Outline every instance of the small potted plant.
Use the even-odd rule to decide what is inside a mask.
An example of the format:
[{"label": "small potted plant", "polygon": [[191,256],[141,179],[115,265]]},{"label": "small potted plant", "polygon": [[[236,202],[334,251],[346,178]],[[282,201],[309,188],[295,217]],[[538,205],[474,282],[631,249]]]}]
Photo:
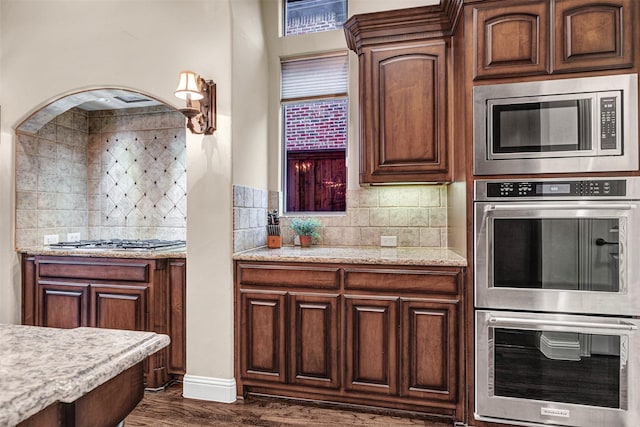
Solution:
[{"label": "small potted plant", "polygon": [[312,238],[319,239],[320,237],[319,229],[322,224],[318,219],[314,218],[295,218],[291,220],[290,228],[299,236],[300,242],[300,247],[310,247]]}]

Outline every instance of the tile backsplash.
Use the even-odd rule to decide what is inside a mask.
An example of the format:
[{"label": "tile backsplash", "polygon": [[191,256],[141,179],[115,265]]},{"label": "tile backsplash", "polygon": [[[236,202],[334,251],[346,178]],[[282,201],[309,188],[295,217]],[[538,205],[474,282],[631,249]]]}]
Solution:
[{"label": "tile backsplash", "polygon": [[[319,213],[312,216],[319,218],[322,223],[320,244],[330,246],[380,246],[380,236],[397,236],[398,247],[447,247],[447,190],[445,185],[412,185],[408,186],[364,187],[347,191],[347,211],[343,213],[327,214]],[[234,252],[246,250],[266,245],[266,211],[280,208],[280,193],[239,186],[234,186]],[[299,216],[292,213],[281,218],[282,245],[293,245],[295,235],[289,227],[291,219]]]},{"label": "tile backsplash", "polygon": [[233,185],[233,230],[234,252],[242,251],[255,248],[266,245],[267,231],[266,233],[268,201],[268,191],[244,186]]},{"label": "tile backsplash", "polygon": [[57,234],[61,240],[66,240],[67,233],[80,233],[82,239],[114,238],[149,238],[182,239],[186,238],[186,196],[185,139],[184,116],[169,107],[157,107],[87,112],[76,107],[58,116],[35,133],[17,132],[16,157],[16,247],[42,245],[44,235]]}]

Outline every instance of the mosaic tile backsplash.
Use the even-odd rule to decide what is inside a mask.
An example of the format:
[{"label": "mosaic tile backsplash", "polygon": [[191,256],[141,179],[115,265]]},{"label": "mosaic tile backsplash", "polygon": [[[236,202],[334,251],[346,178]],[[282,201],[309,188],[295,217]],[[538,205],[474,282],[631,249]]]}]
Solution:
[{"label": "mosaic tile backsplash", "polygon": [[167,107],[158,107],[86,112],[76,108],[61,114],[34,134],[19,131],[17,139],[16,176],[17,205],[16,218],[16,246],[23,247],[42,244],[44,235],[57,234],[64,241],[68,233],[79,232],[82,239],[115,238],[137,238],[186,239],[186,153],[184,119],[181,114]]}]

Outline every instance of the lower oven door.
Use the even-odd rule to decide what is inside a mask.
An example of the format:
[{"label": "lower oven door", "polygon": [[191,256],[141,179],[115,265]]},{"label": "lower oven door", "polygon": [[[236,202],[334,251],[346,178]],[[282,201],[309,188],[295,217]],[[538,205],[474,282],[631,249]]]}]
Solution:
[{"label": "lower oven door", "polygon": [[517,425],[535,425],[636,427],[640,419],[639,381],[640,345],[638,331],[639,319],[477,310],[476,314],[475,403],[475,418],[481,420],[494,421]]},{"label": "lower oven door", "polygon": [[632,259],[640,250],[640,210],[638,201],[565,201],[559,202],[537,201],[533,202],[478,202],[474,204],[475,237],[474,270],[476,307],[481,308],[514,310],[635,316],[640,314],[640,264]]}]

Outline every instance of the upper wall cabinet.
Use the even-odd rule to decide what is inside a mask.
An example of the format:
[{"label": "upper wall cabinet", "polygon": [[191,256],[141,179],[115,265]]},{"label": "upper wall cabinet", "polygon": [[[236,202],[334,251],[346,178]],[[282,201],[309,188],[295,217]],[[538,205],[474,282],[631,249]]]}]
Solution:
[{"label": "upper wall cabinet", "polygon": [[461,9],[461,0],[443,0],[439,5],[351,16],[345,25],[345,30],[348,46],[359,55],[360,158],[360,182],[372,184],[406,182],[450,182],[451,178],[450,98],[452,89],[452,61],[450,51],[451,35]]},{"label": "upper wall cabinet", "polygon": [[632,22],[636,13],[637,0],[607,0],[600,2],[581,0],[556,0],[554,10],[555,45],[554,58],[554,71],[558,72],[632,67],[633,63],[633,49]]},{"label": "upper wall cabinet", "polygon": [[509,2],[479,2],[471,7],[470,31],[474,38],[474,78],[505,77],[632,67],[633,63],[633,40],[631,24],[635,11],[634,0],[605,0],[601,2],[586,0],[518,0]]}]

